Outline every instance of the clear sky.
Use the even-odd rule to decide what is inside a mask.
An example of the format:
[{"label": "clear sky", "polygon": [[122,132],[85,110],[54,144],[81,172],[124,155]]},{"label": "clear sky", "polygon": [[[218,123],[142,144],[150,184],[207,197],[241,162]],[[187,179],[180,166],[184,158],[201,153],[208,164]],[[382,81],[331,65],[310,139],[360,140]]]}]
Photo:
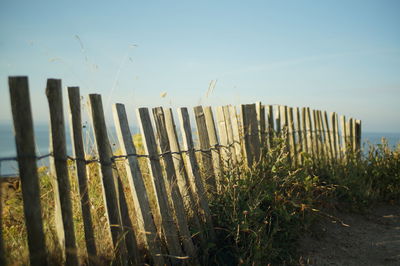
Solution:
[{"label": "clear sky", "polygon": [[[9,122],[11,118],[7,79],[11,75],[29,75],[35,122],[46,122],[48,118],[48,108],[44,90],[47,78],[61,78],[64,86],[80,86],[82,94],[101,93],[107,114],[111,112],[111,103],[124,102],[129,110],[139,107],[169,106],[176,107],[183,106],[192,107],[198,104],[211,105],[250,103],[261,101],[266,104],[281,104],[333,111],[363,120],[363,126],[366,131],[400,132],[400,0],[293,1],[85,1],[36,1],[0,0],[0,122]],[[217,80],[214,90],[205,96],[211,80]],[[159,95],[166,92],[165,98]]]}]

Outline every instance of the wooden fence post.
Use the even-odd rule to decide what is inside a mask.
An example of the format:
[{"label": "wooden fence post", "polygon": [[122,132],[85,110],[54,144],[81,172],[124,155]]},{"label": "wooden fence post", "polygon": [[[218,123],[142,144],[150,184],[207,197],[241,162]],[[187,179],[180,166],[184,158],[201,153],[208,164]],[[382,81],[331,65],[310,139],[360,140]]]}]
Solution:
[{"label": "wooden fence post", "polygon": [[308,150],[311,155],[315,158],[317,157],[314,143],[313,128],[312,124],[310,108],[308,106],[306,109],[306,126],[307,138]]},{"label": "wooden fence post", "polygon": [[257,102],[256,105],[257,119],[258,123],[258,127],[260,138],[260,140],[261,150],[265,150],[265,136],[266,126],[265,111],[265,107],[261,102]]},{"label": "wooden fence post", "polygon": [[268,105],[268,112],[267,116],[268,124],[268,147],[270,150],[273,146],[273,142],[275,133],[274,123],[274,120],[273,105]]},{"label": "wooden fence post", "polygon": [[31,265],[47,265],[45,240],[41,213],[40,192],[38,175],[37,170],[34,135],[32,115],[27,77],[9,77],[9,87],[14,127],[16,147],[23,201],[25,223],[27,231],[30,261]]},{"label": "wooden fence post", "polygon": [[198,135],[199,139],[200,149],[203,150],[200,155],[202,163],[203,173],[203,179],[207,185],[206,191],[210,192],[211,194],[215,193],[217,188],[216,183],[216,178],[214,174],[213,164],[212,160],[211,147],[208,133],[207,128],[205,116],[202,105],[194,107],[194,111],[197,128]]},{"label": "wooden fence post", "polygon": [[[218,177],[219,177],[221,169],[221,162],[219,150],[218,146],[219,144],[218,140],[217,135],[212,108],[209,106],[205,107],[204,108],[204,112],[209,139],[211,150],[212,159],[214,172],[215,177]],[[219,178],[217,178],[215,183],[218,183],[217,180]]]},{"label": "wooden fence post", "polygon": [[297,125],[297,152],[298,156],[297,159],[299,164],[303,163],[302,162],[302,159],[301,154],[303,151],[302,147],[303,141],[302,127],[300,111],[299,107],[294,108]]},{"label": "wooden fence post", "polygon": [[117,260],[123,265],[127,264],[127,252],[124,237],[124,233],[122,221],[122,217],[119,203],[119,199],[117,187],[118,183],[114,175],[112,167],[113,162],[112,157],[113,156],[108,137],[104,115],[103,107],[100,94],[90,94],[89,96],[92,122],[93,126],[98,155],[99,155],[103,193],[106,204],[106,210],[108,217],[110,229]]},{"label": "wooden fence post", "polygon": [[233,135],[233,146],[236,153],[236,158],[238,163],[241,163],[243,159],[242,152],[242,148],[241,144],[242,144],[240,133],[240,127],[236,111],[236,107],[234,106],[229,105],[228,107],[230,116],[231,124]]},{"label": "wooden fence post", "polygon": [[173,153],[172,157],[177,177],[177,182],[185,205],[186,211],[188,215],[190,220],[194,225],[198,231],[199,238],[202,243],[205,244],[205,238],[203,233],[201,230],[201,226],[198,218],[198,214],[193,207],[197,205],[196,197],[190,187],[188,176],[184,163],[181,149],[179,143],[174,120],[171,108],[164,108],[164,113],[169,142],[171,153]]},{"label": "wooden fence post", "polygon": [[66,265],[78,265],[78,260],[74,228],[71,195],[70,196],[71,190],[67,162],[65,129],[63,113],[63,102],[62,95],[61,80],[57,79],[48,79],[47,82],[46,93],[48,100],[50,112],[51,133],[55,170],[56,174],[62,215],[63,226],[64,228]]},{"label": "wooden fence post", "polygon": [[341,149],[343,154],[343,158],[345,159],[347,158],[346,153],[347,155],[347,134],[346,119],[344,115],[343,115],[341,116],[340,117],[341,126],[342,138],[342,149]]},{"label": "wooden fence post", "polygon": [[331,138],[331,142],[332,154],[333,158],[337,159],[338,157],[338,152],[337,147],[338,149],[338,143],[336,131],[337,122],[335,113],[333,112],[330,113],[331,127],[332,127],[331,130],[330,134]]},{"label": "wooden fence post", "polygon": [[320,153],[319,140],[320,142],[320,132],[318,120],[316,110],[312,110],[312,115],[314,127],[314,135],[315,137],[313,138],[314,142],[313,141],[314,147],[314,152],[315,150],[314,156],[319,159],[321,158]]},{"label": "wooden fence post", "polygon": [[276,135],[279,136],[281,135],[281,116],[280,107],[278,104],[276,107],[275,105],[276,120],[275,118],[276,128]]},{"label": "wooden fence post", "polygon": [[335,125],[335,130],[336,138],[335,136],[336,142],[336,147],[337,159],[341,159],[342,154],[341,156],[340,145],[340,141],[339,124],[339,119],[338,114],[334,113]]},{"label": "wooden fence post", "polygon": [[191,263],[196,263],[196,250],[194,246],[192,241],[184,206],[183,199],[178,187],[176,174],[170,148],[164,113],[162,107],[153,108],[153,114],[156,127],[157,131],[158,141],[160,150],[163,155],[162,157],[163,159],[165,172],[167,177],[167,186],[166,186],[168,194],[171,195],[170,202],[173,207],[174,212],[177,223],[178,229],[180,234],[184,249],[191,258]]},{"label": "wooden fence post", "polygon": [[187,150],[187,157],[186,155],[187,162],[187,166],[189,182],[193,195],[194,195],[202,217],[207,225],[210,240],[213,241],[215,240],[215,233],[214,231],[211,213],[207,200],[203,184],[200,175],[199,170],[194,151],[194,147],[189,117],[188,113],[187,108],[178,108],[178,114],[181,126],[184,150]]},{"label": "wooden fence post", "polygon": [[76,159],[75,164],[79,186],[80,200],[83,220],[85,239],[89,262],[92,262],[92,258],[95,258],[97,254],[94,234],[93,229],[93,223],[91,218],[90,205],[90,200],[88,190],[88,185],[86,168],[84,147],[83,142],[82,132],[81,109],[79,87],[68,87],[68,92],[70,120],[70,129],[73,155]]},{"label": "wooden fence post", "polygon": [[288,109],[288,134],[290,150],[290,155],[292,162],[294,166],[297,166],[298,162],[297,161],[297,152],[296,148],[295,131],[294,126],[293,109],[294,108],[290,107]]},{"label": "wooden fence post", "polygon": [[348,152],[353,152],[353,118],[349,118],[348,122],[346,123],[347,129],[347,140]]},{"label": "wooden fence post", "polygon": [[234,136],[232,126],[231,116],[229,106],[223,106],[223,110],[226,127],[227,137],[228,135],[228,140],[227,144],[229,147],[230,153],[229,153],[232,159],[232,164],[237,166],[238,160],[236,155],[237,153],[234,142]]},{"label": "wooden fence post", "polygon": [[230,150],[228,146],[229,144],[227,129],[223,106],[219,106],[218,105],[216,114],[217,124],[218,130],[220,138],[220,145],[221,143],[220,151],[222,162],[223,165],[225,170],[232,164],[232,160],[230,154]]},{"label": "wooden fence post", "polygon": [[[143,138],[144,146],[146,152],[149,156],[148,161],[149,168],[152,178],[152,185],[156,194],[156,198],[158,206],[157,210],[160,214],[162,227],[167,245],[170,255],[179,257],[183,255],[182,249],[180,244],[178,232],[174,220],[172,206],[169,205],[168,195],[166,187],[166,183],[163,176],[160,160],[157,150],[157,145],[153,129],[150,118],[149,112],[147,108],[139,108],[137,111],[137,116]],[[178,259],[172,259],[173,264],[179,263]]]},{"label": "wooden fence post", "polygon": [[326,161],[327,157],[326,143],[325,130],[323,121],[322,116],[322,112],[319,110],[316,111],[319,133],[319,143],[321,158],[322,160]]},{"label": "wooden fence post", "polygon": [[307,117],[307,109],[304,107],[302,107],[302,116],[301,114],[302,120],[302,140],[303,140],[302,144],[302,148],[304,152],[311,154],[311,152],[309,149],[308,138]]},{"label": "wooden fence post", "polygon": [[324,111],[324,123],[326,127],[325,142],[326,140],[327,153],[329,154],[328,158],[331,160],[335,159],[334,158],[333,146],[332,133],[333,129],[333,125],[332,124],[330,128],[329,122],[328,115],[326,111]]},{"label": "wooden fence post", "polygon": [[152,215],[148,195],[147,195],[142,174],[139,167],[139,163],[137,157],[132,154],[136,154],[136,150],[132,140],[132,135],[130,131],[127,117],[125,107],[123,104],[115,104],[113,107],[114,120],[117,134],[121,149],[123,154],[133,155],[127,157],[127,162],[125,165],[132,198],[138,227],[136,231],[136,235],[140,244],[144,244],[149,250],[153,262],[157,265],[163,265],[165,262],[161,254],[161,246],[160,239],[158,236],[156,227]]},{"label": "wooden fence post", "polygon": [[256,108],[255,104],[248,104],[246,105],[241,105],[242,119],[243,132],[245,152],[248,167],[250,168],[259,161],[260,157],[260,146],[258,130],[257,116],[256,112]]},{"label": "wooden fence post", "polygon": [[356,120],[356,126],[355,124],[356,132],[355,136],[356,142],[356,152],[360,153],[361,149],[361,140],[362,136],[361,129],[361,120]]}]

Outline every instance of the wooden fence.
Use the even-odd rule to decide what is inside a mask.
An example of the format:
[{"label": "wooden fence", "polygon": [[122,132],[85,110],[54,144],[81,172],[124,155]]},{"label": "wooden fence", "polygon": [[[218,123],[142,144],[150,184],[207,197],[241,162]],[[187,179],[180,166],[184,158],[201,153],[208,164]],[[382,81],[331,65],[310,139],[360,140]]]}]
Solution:
[{"label": "wooden fence", "polygon": [[[81,98],[78,87],[68,87],[68,97],[73,155],[67,155],[61,80],[48,79],[46,91],[50,110],[51,151],[48,155],[51,160],[51,171],[54,176],[55,188],[57,230],[66,265],[78,265],[78,259],[70,190],[71,174],[68,169],[68,161],[73,161],[75,174],[78,179],[86,249],[89,258],[97,256],[95,235],[93,229],[88,188],[88,164],[95,163],[99,165],[109,229],[115,252],[115,261],[122,265],[146,262],[154,265],[187,263],[198,264],[198,249],[216,239],[208,197],[218,190],[218,179],[222,172],[243,162],[246,167],[254,167],[266,151],[274,147],[277,136],[282,136],[287,145],[287,154],[293,167],[304,162],[304,158],[313,158],[317,161],[333,162],[337,160],[345,160],[350,152],[359,152],[361,137],[361,121],[341,116],[323,111],[257,103],[241,105],[239,114],[235,106],[220,106],[216,108],[198,106],[194,107],[195,124],[190,119],[189,111],[186,107],[178,109],[181,138],[179,138],[172,109],[159,107],[152,109],[153,124],[149,108],[138,108],[136,112],[143,142],[144,154],[138,154],[132,139],[124,104],[115,104],[112,108],[121,155],[114,155],[109,139],[101,96],[97,94],[90,94],[88,99],[97,152],[97,157],[88,159],[83,145]],[[46,265],[48,261],[41,212],[47,206],[41,206],[39,182],[35,149],[34,133],[27,77],[9,77],[9,84],[17,154],[21,184],[30,258],[31,265]],[[114,164],[123,160],[129,185],[129,193],[123,191],[121,177]],[[146,159],[151,178],[150,190],[146,186],[139,164],[138,157]],[[135,221],[130,220],[129,211],[134,213]],[[197,134],[197,143],[193,139],[193,131]],[[4,245],[0,237],[0,248]],[[126,202],[133,202],[132,206]]]}]

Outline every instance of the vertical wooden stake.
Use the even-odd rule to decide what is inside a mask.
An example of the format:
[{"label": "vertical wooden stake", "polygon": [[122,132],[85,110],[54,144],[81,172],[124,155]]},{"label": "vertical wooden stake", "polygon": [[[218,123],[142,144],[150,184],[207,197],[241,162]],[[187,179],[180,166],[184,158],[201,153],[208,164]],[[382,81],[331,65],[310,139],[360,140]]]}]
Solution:
[{"label": "vertical wooden stake", "polygon": [[253,165],[259,162],[260,158],[260,146],[258,130],[257,116],[256,112],[256,108],[255,104],[249,104],[245,105],[241,105],[242,117],[243,132],[245,152],[247,161],[247,164],[250,169]]},{"label": "vertical wooden stake", "polygon": [[[180,244],[178,232],[173,217],[173,211],[172,206],[169,205],[168,194],[160,162],[160,159],[157,150],[157,145],[153,129],[150,118],[149,112],[147,108],[139,108],[137,111],[137,116],[143,138],[144,145],[146,153],[149,155],[148,163],[150,172],[152,177],[152,185],[156,193],[158,212],[160,213],[161,223],[169,252],[173,256],[182,256],[183,254]],[[178,259],[172,259],[172,263],[179,263]]]},{"label": "vertical wooden stake", "polygon": [[310,108],[308,106],[306,109],[306,126],[307,138],[308,150],[311,155],[315,158],[317,157],[314,143],[313,128],[312,124]]},{"label": "vertical wooden stake", "polygon": [[299,107],[297,107],[293,110],[295,111],[295,116],[297,124],[297,146],[296,144],[298,157],[297,159],[300,165],[302,162],[301,154],[303,151],[302,147],[303,141],[303,136],[302,129],[301,116]]},{"label": "vertical wooden stake", "polygon": [[85,239],[89,262],[93,262],[91,258],[95,258],[97,254],[90,209],[90,200],[88,190],[87,172],[86,171],[85,156],[82,133],[81,108],[79,87],[68,87],[69,110],[70,116],[70,129],[73,155],[76,159],[75,164],[79,186],[80,200],[83,220]]},{"label": "vertical wooden stake", "polygon": [[168,134],[169,143],[172,154],[173,153],[172,157],[177,177],[177,181],[183,200],[186,209],[189,217],[192,222],[196,228],[201,242],[205,245],[205,238],[203,233],[200,228],[201,228],[200,222],[198,216],[197,209],[192,207],[197,205],[196,197],[193,192],[190,188],[190,183],[188,178],[188,174],[184,164],[183,158],[178,140],[175,124],[171,108],[164,108],[164,112],[166,125],[166,130]]},{"label": "vertical wooden stake", "polygon": [[25,223],[27,231],[30,262],[31,265],[47,265],[45,241],[41,213],[40,192],[38,175],[37,171],[33,124],[27,77],[9,77],[9,87],[14,127],[17,156],[18,160],[19,174],[21,181],[21,185],[24,211]]},{"label": "vertical wooden stake", "polygon": [[274,116],[273,109],[273,105],[268,105],[268,113],[267,117],[268,123],[268,148],[271,149],[273,145],[273,141],[275,133],[274,122]]},{"label": "vertical wooden stake", "polygon": [[221,162],[220,155],[218,147],[219,143],[218,140],[217,135],[212,108],[209,106],[204,108],[204,113],[206,122],[207,130],[209,138],[210,146],[212,148],[211,152],[213,165],[214,173],[217,181],[219,176],[220,175],[221,167]]},{"label": "vertical wooden stake", "polygon": [[320,137],[320,132],[319,125],[318,121],[317,114],[316,110],[312,110],[313,117],[314,131],[314,136],[315,136],[313,145],[314,147],[314,156],[318,159],[320,159],[320,149],[319,145]]},{"label": "vertical wooden stake", "polygon": [[362,137],[361,128],[361,120],[356,120],[356,152],[360,153],[361,149],[361,141]]},{"label": "vertical wooden stake", "polygon": [[73,216],[71,197],[71,190],[67,163],[66,144],[65,128],[64,124],[62,90],[61,85],[61,80],[55,79],[48,79],[47,82],[46,93],[48,100],[50,112],[51,131],[54,162],[57,179],[61,208],[65,239],[66,265],[78,265],[78,261],[74,229]]},{"label": "vertical wooden stake", "polygon": [[312,154],[311,153],[311,151],[309,149],[308,138],[307,118],[307,110],[304,106],[302,109],[302,136],[303,134],[302,138],[303,142],[302,144],[302,148],[304,152]]},{"label": "vertical wooden stake", "polygon": [[[142,174],[139,167],[139,163],[136,156],[129,156],[125,165],[128,180],[135,211],[138,227],[136,231],[136,235],[140,244],[144,244],[148,248],[154,264],[161,265],[166,263],[161,255],[161,245],[160,240],[157,234],[157,230],[152,215],[148,195],[147,195]],[[117,134],[121,149],[123,154],[136,154],[136,150],[132,140],[132,135],[130,131],[127,117],[125,107],[123,104],[115,104],[113,107],[114,120]]]},{"label": "vertical wooden stake", "polygon": [[331,162],[335,157],[334,158],[333,146],[334,146],[332,138],[333,126],[333,124],[330,128],[329,122],[328,115],[326,111],[324,113],[324,123],[326,127],[326,135],[325,133],[327,149],[329,155],[328,157],[330,160]]},{"label": "vertical wooden stake", "polygon": [[337,124],[336,115],[333,111],[331,114],[330,112],[331,127],[332,125],[331,131],[331,135],[330,133],[332,145],[332,152],[333,158],[338,159],[338,142],[336,128],[337,130]]},{"label": "vertical wooden stake", "polygon": [[178,114],[181,126],[182,135],[183,141],[183,149],[187,151],[187,165],[188,175],[190,187],[194,196],[196,197],[196,202],[202,217],[208,227],[209,237],[211,241],[215,241],[215,233],[213,225],[211,213],[207,200],[204,187],[200,175],[199,170],[194,151],[194,147],[189,117],[188,113],[187,108],[178,108]]},{"label": "vertical wooden stake", "polygon": [[295,131],[294,126],[293,109],[294,108],[290,107],[288,109],[288,134],[290,150],[290,156],[292,160],[293,165],[296,166],[297,166],[297,152],[296,148]]},{"label": "vertical wooden stake", "polygon": [[216,115],[218,131],[219,132],[220,142],[221,146],[220,151],[222,162],[223,165],[225,170],[229,168],[229,167],[232,163],[232,160],[230,154],[230,150],[228,147],[229,143],[228,140],[228,136],[226,123],[223,106],[218,106],[217,109]]},{"label": "vertical wooden stake", "polygon": [[265,111],[265,107],[261,102],[257,102],[256,105],[257,118],[259,134],[260,136],[260,141],[261,149],[265,149],[265,145],[266,141],[265,136],[266,126]]},{"label": "vertical wooden stake", "polygon": [[341,126],[342,138],[342,151],[343,157],[346,161],[347,155],[346,157],[347,151],[347,134],[346,119],[344,115],[343,115],[341,116],[340,117]]},{"label": "vertical wooden stake", "polygon": [[101,171],[100,171],[102,183],[104,199],[106,203],[106,212],[108,216],[109,225],[114,247],[116,254],[117,261],[123,265],[127,265],[127,252],[124,237],[124,233],[122,221],[122,217],[120,208],[118,192],[117,188],[118,184],[117,177],[114,175],[112,166],[113,162],[112,157],[113,156],[107,132],[101,96],[98,94],[89,94],[91,115],[97,149],[99,157]]},{"label": "vertical wooden stake", "polygon": [[233,135],[233,144],[236,154],[236,158],[238,163],[241,163],[243,159],[242,151],[240,131],[240,127],[237,114],[236,111],[236,107],[234,106],[229,105],[228,107],[230,116],[231,124]]},{"label": "vertical wooden stake", "polygon": [[276,128],[276,134],[277,136],[281,135],[281,117],[280,106],[278,105],[279,106],[275,106],[276,120],[275,118]]},{"label": "vertical wooden stake", "polygon": [[202,106],[194,106],[194,111],[197,128],[198,135],[199,139],[200,149],[203,150],[200,155],[202,163],[203,171],[203,179],[207,185],[206,191],[210,192],[211,194],[215,193],[217,188],[216,181],[213,168],[212,156],[210,148],[211,148],[206,122],[204,111]]},{"label": "vertical wooden stake", "polygon": [[196,249],[192,241],[191,236],[188,225],[188,220],[186,216],[183,200],[177,183],[177,179],[176,175],[173,161],[170,148],[164,113],[162,107],[153,108],[153,114],[155,123],[157,130],[157,134],[159,146],[161,153],[165,155],[162,156],[163,159],[165,172],[167,177],[166,184],[167,191],[170,196],[170,203],[172,203],[173,208],[176,221],[183,245],[185,251],[191,258],[191,263],[195,263],[198,261],[195,259],[196,253]]},{"label": "vertical wooden stake", "polygon": [[228,150],[230,151],[229,154],[232,160],[233,165],[236,165],[238,162],[237,155],[236,157],[237,152],[235,148],[234,141],[234,136],[232,128],[232,124],[230,111],[229,106],[223,106],[223,110],[226,128],[227,135],[228,139],[227,145],[229,146]]}]

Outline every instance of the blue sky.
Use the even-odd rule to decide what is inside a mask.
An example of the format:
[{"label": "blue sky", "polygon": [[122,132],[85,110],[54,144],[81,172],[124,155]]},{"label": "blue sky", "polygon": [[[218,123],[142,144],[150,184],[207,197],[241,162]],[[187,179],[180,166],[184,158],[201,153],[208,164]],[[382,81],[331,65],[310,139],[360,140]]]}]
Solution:
[{"label": "blue sky", "polygon": [[[101,93],[108,114],[111,109],[111,103],[123,102],[130,111],[130,119],[134,120],[134,108],[140,107],[169,106],[173,107],[203,105],[239,104],[260,101],[266,104],[281,104],[333,111],[363,120],[364,131],[400,132],[400,1],[395,0],[329,1],[76,1],[15,1],[1,0],[0,5],[0,122],[9,122],[11,118],[7,80],[10,75],[29,75],[35,122],[46,122],[48,118],[48,109],[44,91],[47,78],[61,78],[64,86],[80,86],[82,94]],[[211,80],[217,80],[214,91],[206,97],[206,93]],[[163,98],[159,95],[164,92],[168,94]]]}]

